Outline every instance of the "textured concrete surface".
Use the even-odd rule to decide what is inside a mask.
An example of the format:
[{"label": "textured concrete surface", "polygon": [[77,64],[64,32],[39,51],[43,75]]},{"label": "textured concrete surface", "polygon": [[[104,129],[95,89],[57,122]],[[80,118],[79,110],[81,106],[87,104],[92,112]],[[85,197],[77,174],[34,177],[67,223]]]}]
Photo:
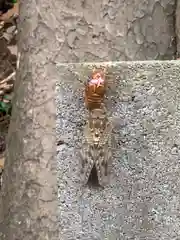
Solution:
[{"label": "textured concrete surface", "polygon": [[[40,8],[43,13],[45,10],[42,3],[52,5],[50,1],[32,1],[28,0],[20,2],[20,17],[18,51],[20,55],[20,60],[19,69],[15,83],[12,114],[7,143],[7,147],[6,158],[3,175],[2,188],[0,192],[0,240],[59,240],[59,228],[57,218],[57,207],[58,209],[57,194],[56,157],[56,135],[55,131],[56,113],[56,109],[54,97],[55,96],[56,70],[53,63],[54,55],[51,35],[44,25],[46,18],[40,18],[38,12]],[[49,12],[50,8],[46,10],[47,19],[50,14]]]},{"label": "textured concrete surface", "polygon": [[[79,0],[81,1],[67,0],[59,1],[55,0],[50,8],[53,8],[53,13],[48,16],[48,27],[57,29],[55,32],[51,31],[50,35],[55,37],[57,41],[53,44],[56,49],[56,62],[87,62],[91,61],[96,62],[102,61],[137,60],[173,59],[176,52],[175,18],[176,4],[176,0],[110,0],[97,1],[91,0]],[[42,10],[40,16],[47,15],[46,10],[43,14]]]},{"label": "textured concrete surface", "polygon": [[177,48],[176,46],[177,50],[177,57],[180,58],[180,0],[177,0],[176,9],[176,16],[175,20],[176,20],[175,24],[176,28],[175,31],[176,29],[176,42]]},{"label": "textured concrete surface", "polygon": [[111,182],[104,190],[90,186],[82,187],[80,183],[80,172],[77,154],[77,146],[80,147],[85,116],[86,112],[84,108],[82,96],[83,92],[82,84],[86,79],[86,75],[91,68],[92,64],[57,65],[59,80],[57,84],[57,123],[56,128],[58,140],[62,141],[58,148],[57,159],[58,163],[59,211],[59,219],[61,227],[62,240],[78,239],[85,240],[101,239],[116,240],[136,239],[161,240],[180,240],[180,230],[179,209],[180,197],[179,193],[180,183],[179,173],[180,163],[180,65],[177,61],[157,62],[134,62],[106,63],[113,86],[116,86],[108,96],[108,102],[113,102],[108,106],[113,105],[111,109],[112,116],[116,116],[114,131],[116,142],[115,146]]}]

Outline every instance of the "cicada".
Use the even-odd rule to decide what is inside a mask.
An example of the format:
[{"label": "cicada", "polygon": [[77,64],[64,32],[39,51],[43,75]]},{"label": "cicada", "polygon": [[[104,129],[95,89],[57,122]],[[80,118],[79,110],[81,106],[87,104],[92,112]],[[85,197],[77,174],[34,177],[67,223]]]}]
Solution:
[{"label": "cicada", "polygon": [[98,178],[99,184],[102,186],[106,185],[108,180],[109,167],[108,167],[111,162],[112,158],[111,147],[111,138],[112,126],[110,122],[104,109],[95,109],[90,112],[89,113],[89,117],[86,125],[84,131],[85,142],[82,146],[80,153],[81,165],[82,166],[81,173],[82,174],[84,183],[87,183],[92,170],[94,166],[96,170]]}]

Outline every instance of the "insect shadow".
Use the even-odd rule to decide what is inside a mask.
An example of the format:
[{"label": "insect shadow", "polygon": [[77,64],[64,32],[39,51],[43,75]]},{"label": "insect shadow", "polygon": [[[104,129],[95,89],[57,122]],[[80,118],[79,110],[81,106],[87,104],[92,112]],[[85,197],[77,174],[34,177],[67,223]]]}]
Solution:
[{"label": "insect shadow", "polygon": [[94,165],[89,176],[88,180],[86,184],[87,185],[92,188],[103,188],[99,183],[97,172],[95,165]]}]

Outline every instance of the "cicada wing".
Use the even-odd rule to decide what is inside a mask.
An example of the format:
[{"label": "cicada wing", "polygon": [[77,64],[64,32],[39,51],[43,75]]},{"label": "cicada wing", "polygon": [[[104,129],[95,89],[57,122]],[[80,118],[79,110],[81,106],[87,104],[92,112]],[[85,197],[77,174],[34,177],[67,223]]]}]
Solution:
[{"label": "cicada wing", "polygon": [[81,165],[80,170],[81,168],[80,173],[81,179],[84,184],[86,184],[87,183],[91,173],[94,163],[93,159],[88,149],[82,149],[80,152],[80,163]]},{"label": "cicada wing", "polygon": [[99,152],[99,156],[96,161],[95,164],[97,172],[98,180],[100,185],[103,186],[107,185],[109,181],[109,175],[110,171],[109,167],[111,160],[111,153],[110,149],[108,149],[104,151],[100,153]]},{"label": "cicada wing", "polygon": [[112,161],[112,151],[111,147],[112,133],[112,124],[109,122],[108,122],[103,136],[100,143],[101,147],[98,152],[95,163],[96,166],[99,183],[102,186],[106,185],[109,181],[110,170]]}]

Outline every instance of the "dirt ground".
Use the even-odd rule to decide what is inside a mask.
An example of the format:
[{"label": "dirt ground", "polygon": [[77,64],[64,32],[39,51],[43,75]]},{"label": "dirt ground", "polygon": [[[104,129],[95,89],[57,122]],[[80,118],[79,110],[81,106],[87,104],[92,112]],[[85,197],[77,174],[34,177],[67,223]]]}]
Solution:
[{"label": "dirt ground", "polygon": [[18,10],[18,4],[15,4],[13,9],[11,9],[6,13],[0,16],[0,178],[4,167],[4,154],[6,146],[5,141],[8,129],[10,117],[10,113],[6,111],[8,106],[11,106],[11,100],[13,96],[13,89],[15,78],[16,73],[17,51],[17,32]]}]

